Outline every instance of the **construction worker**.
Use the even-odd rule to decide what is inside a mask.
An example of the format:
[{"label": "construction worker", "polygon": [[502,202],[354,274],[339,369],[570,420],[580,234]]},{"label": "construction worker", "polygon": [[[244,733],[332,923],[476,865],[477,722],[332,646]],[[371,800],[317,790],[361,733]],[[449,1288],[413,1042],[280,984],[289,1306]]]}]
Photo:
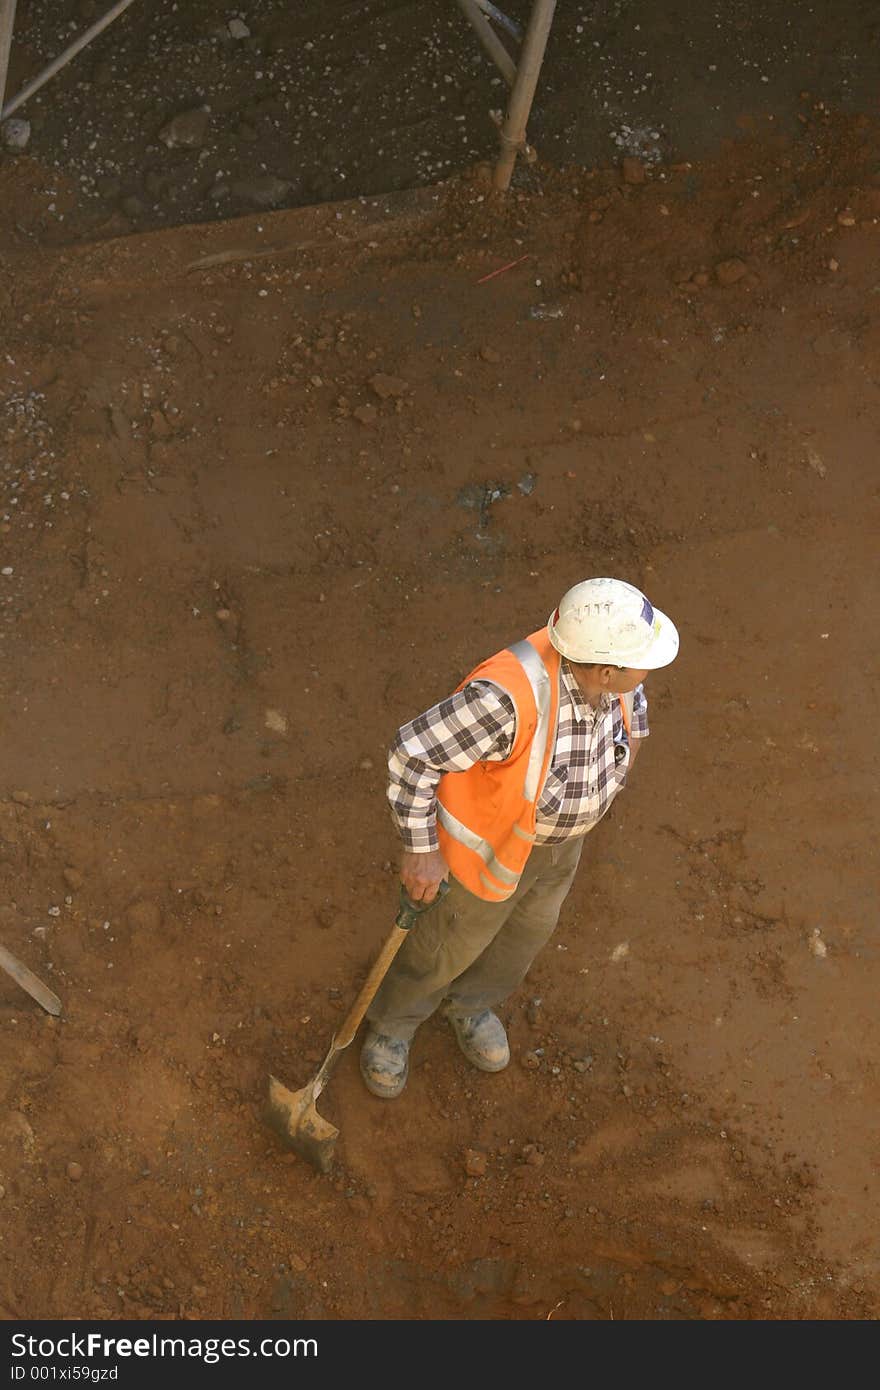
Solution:
[{"label": "construction worker", "polygon": [[594,577],[568,590],[545,628],[493,656],[472,671],[455,693],[401,728],[390,752],[388,799],[403,842],[400,878],[414,902],[436,902],[409,934],[368,1011],[369,1028],[361,1052],[361,1074],[371,1093],[386,1098],[397,1097],[407,1082],[410,1046],[417,1027],[446,1000],[445,1010],[463,1054],[480,1070],[497,1073],[507,1065],[510,1054],[505,1028],[493,1009],[520,985],[536,955],[552,935],[578,866],[585,834],[593,829],[622,787],[648,729],[644,677],[676,659],[679,642],[677,629],[636,587],[618,579]]}]

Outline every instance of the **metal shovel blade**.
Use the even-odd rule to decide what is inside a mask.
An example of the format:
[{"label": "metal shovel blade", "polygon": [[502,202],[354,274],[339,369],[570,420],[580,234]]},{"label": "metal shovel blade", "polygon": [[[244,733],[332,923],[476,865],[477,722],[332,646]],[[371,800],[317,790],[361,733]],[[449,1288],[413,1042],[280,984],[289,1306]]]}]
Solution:
[{"label": "metal shovel blade", "polygon": [[267,1102],[264,1117],[265,1121],[287,1147],[293,1150],[323,1173],[329,1172],[339,1130],[319,1115],[316,1109],[314,1079],[307,1087],[295,1092],[290,1090],[274,1077],[270,1075]]}]

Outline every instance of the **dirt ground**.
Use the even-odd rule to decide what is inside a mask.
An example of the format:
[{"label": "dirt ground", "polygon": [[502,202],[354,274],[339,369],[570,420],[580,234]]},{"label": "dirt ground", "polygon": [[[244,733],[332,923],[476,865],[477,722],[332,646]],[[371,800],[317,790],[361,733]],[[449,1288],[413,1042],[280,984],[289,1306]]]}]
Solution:
[{"label": "dirt ground", "polygon": [[[191,226],[91,237],[74,171],[55,171],[51,228],[39,149],[0,166],[3,347],[0,614],[4,767],[0,797],[0,940],[54,985],[65,1005],[57,1022],[0,979],[0,1307],[6,1317],[651,1319],[875,1318],[880,1310],[876,880],[876,423],[880,399],[880,131],[871,121],[804,98],[788,132],[758,118],[703,160],[647,162],[644,183],[626,183],[617,167],[536,169],[498,206],[476,164],[442,186]],[[590,840],[557,936],[507,1009],[513,1063],[497,1077],[473,1072],[438,1019],[418,1033],[408,1089],[392,1104],[364,1092],[351,1049],[320,1106],[341,1129],[338,1169],[323,1177],[281,1149],[259,1120],[268,1072],[297,1087],[314,1069],[395,913],[395,839],[384,805],[384,751],[398,724],[450,690],[481,657],[538,626],[571,582],[608,572],[638,583],[681,627],[680,660],[650,678],[652,734],[628,789]]]}]

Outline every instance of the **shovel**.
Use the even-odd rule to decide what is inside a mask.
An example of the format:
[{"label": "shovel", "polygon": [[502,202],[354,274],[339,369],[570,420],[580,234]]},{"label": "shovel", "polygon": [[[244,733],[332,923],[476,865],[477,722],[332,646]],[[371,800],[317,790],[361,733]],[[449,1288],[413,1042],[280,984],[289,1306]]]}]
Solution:
[{"label": "shovel", "polygon": [[427,903],[413,903],[401,885],[400,905],[395,924],[341,1028],[333,1036],[327,1056],[311,1082],[301,1090],[292,1092],[273,1076],[269,1078],[268,1102],[264,1114],[265,1121],[286,1145],[324,1173],[330,1169],[339,1130],[317,1113],[316,1104],[326,1085],[340,1055],[352,1042],[367,1010],[404,940],[421,915],[435,905],[448,890],[449,884],[441,881],[436,897]]},{"label": "shovel", "polygon": [[60,999],[22,962],[4,947],[0,944],[0,968],[14,980],[52,1016],[59,1016],[63,1008]]}]

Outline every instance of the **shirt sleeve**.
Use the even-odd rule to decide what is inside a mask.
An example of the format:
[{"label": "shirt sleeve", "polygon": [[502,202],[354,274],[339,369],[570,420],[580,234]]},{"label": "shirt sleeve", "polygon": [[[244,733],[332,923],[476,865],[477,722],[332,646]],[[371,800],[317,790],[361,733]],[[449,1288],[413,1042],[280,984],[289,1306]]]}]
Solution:
[{"label": "shirt sleeve", "polygon": [[648,704],[643,685],[639,684],[633,692],[633,707],[631,725],[631,733],[634,738],[644,738],[649,735],[648,714]]},{"label": "shirt sleeve", "polygon": [[429,852],[438,849],[436,826],[436,791],[443,773],[465,771],[478,761],[505,761],[513,746],[516,729],[516,712],[511,698],[498,687],[488,682],[473,682],[400,728],[388,757],[389,780],[387,794],[393,818],[406,850],[413,852]]}]

